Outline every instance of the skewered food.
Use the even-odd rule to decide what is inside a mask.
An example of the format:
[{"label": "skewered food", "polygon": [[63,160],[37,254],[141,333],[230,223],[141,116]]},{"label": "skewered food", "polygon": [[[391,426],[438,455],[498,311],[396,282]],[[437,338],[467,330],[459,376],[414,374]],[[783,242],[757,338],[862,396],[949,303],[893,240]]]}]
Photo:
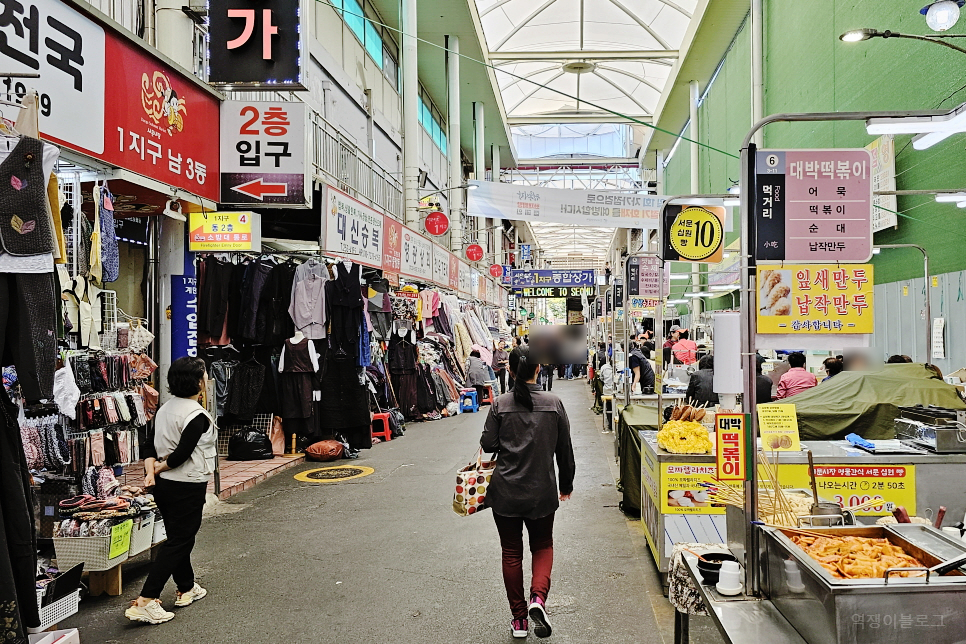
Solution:
[{"label": "skewered food", "polygon": [[[847,536],[818,537],[795,534],[790,539],[829,572],[833,577],[843,579],[868,578],[881,578],[888,568],[901,568],[924,567],[921,562],[887,539]],[[898,573],[898,576],[910,576],[917,573]]]}]

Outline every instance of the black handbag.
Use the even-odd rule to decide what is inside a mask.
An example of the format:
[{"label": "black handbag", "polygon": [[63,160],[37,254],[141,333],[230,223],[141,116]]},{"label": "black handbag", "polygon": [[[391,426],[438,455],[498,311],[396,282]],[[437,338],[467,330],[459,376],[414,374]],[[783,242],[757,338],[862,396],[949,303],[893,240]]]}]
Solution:
[{"label": "black handbag", "polygon": [[259,429],[247,428],[237,432],[229,439],[227,459],[235,461],[266,460],[273,459],[274,455],[271,442],[267,434]]}]

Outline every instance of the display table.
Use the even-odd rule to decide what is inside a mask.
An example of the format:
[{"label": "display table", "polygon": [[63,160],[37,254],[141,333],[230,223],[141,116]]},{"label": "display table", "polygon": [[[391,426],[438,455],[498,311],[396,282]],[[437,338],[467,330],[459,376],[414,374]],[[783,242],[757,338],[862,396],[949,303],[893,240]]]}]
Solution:
[{"label": "display table", "polygon": [[[689,575],[718,631],[727,644],[747,644],[757,642],[771,644],[806,644],[805,641],[770,601],[742,596],[734,597],[722,597],[712,587],[701,585],[701,577],[697,567],[697,558],[687,554],[684,558]],[[689,644],[689,614],[675,610],[674,644]]]},{"label": "display table", "polygon": [[[724,507],[711,507],[702,484],[715,481],[715,455],[694,455],[672,454],[658,447],[656,440],[656,409],[632,405],[623,411],[620,435],[620,468],[626,503],[632,505],[640,497],[642,523],[649,546],[661,572],[666,574],[672,545],[679,542],[728,543]],[[947,525],[954,525],[966,514],[966,497],[960,491],[966,487],[966,454],[873,455],[849,446],[843,441],[804,441],[801,448],[812,450],[816,466],[818,493],[823,499],[840,502],[846,508],[876,497],[882,498],[884,504],[855,514],[862,523],[873,523],[880,517],[892,514],[886,503],[905,506],[910,515],[931,517],[941,505],[947,508]],[[802,452],[779,452],[779,478],[784,488],[809,489],[807,454]],[[628,490],[635,470],[640,472],[642,492],[639,496]],[[638,409],[651,409],[648,414]]]}]

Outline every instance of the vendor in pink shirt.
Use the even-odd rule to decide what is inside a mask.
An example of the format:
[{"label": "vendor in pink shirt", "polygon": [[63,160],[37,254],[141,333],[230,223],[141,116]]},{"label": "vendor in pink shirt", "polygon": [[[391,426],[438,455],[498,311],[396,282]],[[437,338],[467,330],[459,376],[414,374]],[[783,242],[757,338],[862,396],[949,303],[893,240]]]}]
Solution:
[{"label": "vendor in pink shirt", "polygon": [[787,361],[791,369],[781,376],[778,386],[776,400],[783,399],[793,396],[817,385],[817,378],[805,369],[806,359],[803,353],[798,352],[787,355]]},{"label": "vendor in pink shirt", "polygon": [[697,360],[697,346],[695,342],[689,339],[689,332],[686,328],[679,331],[679,340],[673,345],[672,350],[675,361],[688,365],[695,363]]}]

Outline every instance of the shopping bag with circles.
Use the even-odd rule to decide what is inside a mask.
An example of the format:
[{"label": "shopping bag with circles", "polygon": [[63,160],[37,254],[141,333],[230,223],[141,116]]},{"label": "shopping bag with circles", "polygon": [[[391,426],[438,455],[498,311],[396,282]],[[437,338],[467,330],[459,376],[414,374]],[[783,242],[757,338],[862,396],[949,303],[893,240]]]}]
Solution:
[{"label": "shopping bag with circles", "polygon": [[454,512],[461,516],[468,516],[485,509],[485,498],[496,464],[496,454],[493,454],[491,460],[483,460],[484,453],[481,447],[475,461],[458,471],[453,503]]}]

